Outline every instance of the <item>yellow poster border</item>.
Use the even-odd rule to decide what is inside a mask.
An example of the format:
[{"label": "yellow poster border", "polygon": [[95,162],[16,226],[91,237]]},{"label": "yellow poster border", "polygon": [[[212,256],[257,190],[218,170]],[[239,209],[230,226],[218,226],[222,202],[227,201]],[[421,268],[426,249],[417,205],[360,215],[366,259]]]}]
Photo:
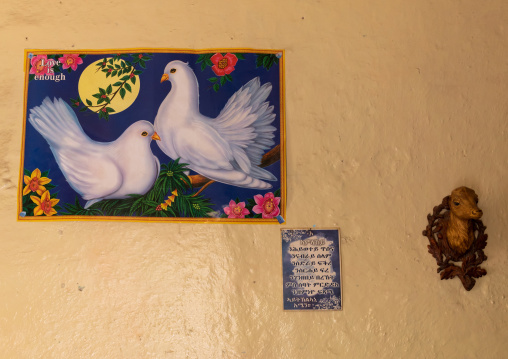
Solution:
[{"label": "yellow poster border", "polygon": [[42,54],[46,55],[75,53],[88,55],[141,52],[154,53],[180,53],[201,54],[215,52],[233,52],[274,54],[281,53],[279,77],[280,95],[280,142],[281,150],[280,154],[281,176],[281,194],[280,215],[286,220],[287,185],[286,172],[286,132],[285,109],[285,49],[224,48],[192,49],[150,48],[141,48],[103,49],[72,49],[68,50],[56,49],[24,49],[24,94],[21,149],[20,154],[20,172],[18,184],[17,207],[17,221],[41,222],[50,221],[104,221],[170,223],[215,223],[224,224],[228,223],[243,224],[280,224],[277,219],[248,218],[244,219],[214,218],[160,217],[87,216],[75,216],[71,215],[61,216],[21,216],[22,208],[22,195],[24,172],[23,166],[24,162],[25,136],[27,121],[27,102],[29,75],[29,63],[28,58],[29,54],[37,55]]}]

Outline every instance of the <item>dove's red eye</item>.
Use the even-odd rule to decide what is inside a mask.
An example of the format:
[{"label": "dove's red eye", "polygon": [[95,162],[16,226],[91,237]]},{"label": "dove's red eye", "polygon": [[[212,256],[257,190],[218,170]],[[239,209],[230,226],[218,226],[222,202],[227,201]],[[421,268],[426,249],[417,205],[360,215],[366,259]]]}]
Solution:
[{"label": "dove's red eye", "polygon": [[170,73],[175,73],[176,71],[175,67],[174,69],[173,67],[170,71]]},{"label": "dove's red eye", "polygon": [[145,137],[146,136],[149,134],[145,131],[144,131],[140,134]]}]

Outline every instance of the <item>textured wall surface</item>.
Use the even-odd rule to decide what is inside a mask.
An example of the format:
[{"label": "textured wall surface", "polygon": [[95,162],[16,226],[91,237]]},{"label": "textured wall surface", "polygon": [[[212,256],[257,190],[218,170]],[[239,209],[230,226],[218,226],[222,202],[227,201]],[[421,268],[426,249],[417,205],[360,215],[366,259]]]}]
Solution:
[{"label": "textured wall surface", "polygon": [[[482,2],[472,0],[288,1],[225,2],[221,1],[88,1],[50,0],[42,2],[6,0],[0,8],[0,33],[3,53],[0,77],[1,134],[0,139],[0,358],[503,358],[508,350],[507,220],[508,134],[508,2],[501,0]],[[344,311],[338,312],[283,312],[280,226],[168,224],[89,222],[16,223],[15,216],[22,124],[23,48],[123,48],[128,47],[205,48],[218,47],[286,48],[287,182],[288,186],[287,227],[341,227]],[[427,214],[454,188],[464,184],[479,193],[489,240],[486,250],[488,276],[481,278],[471,292],[466,292],[458,279],[439,281],[435,261],[427,252],[427,239],[422,236]]]}]

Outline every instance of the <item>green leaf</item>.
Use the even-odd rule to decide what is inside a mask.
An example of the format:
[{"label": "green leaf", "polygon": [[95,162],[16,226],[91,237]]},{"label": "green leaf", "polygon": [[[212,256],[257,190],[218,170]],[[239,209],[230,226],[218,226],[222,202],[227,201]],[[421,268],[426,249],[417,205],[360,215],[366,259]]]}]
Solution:
[{"label": "green leaf", "polygon": [[84,107],[80,109],[80,112],[84,112],[89,108],[86,107]]},{"label": "green leaf", "polygon": [[122,82],[118,81],[114,83],[113,86],[118,86],[122,85]]},{"label": "green leaf", "polygon": [[105,99],[101,97],[100,99],[99,97],[99,101],[98,99],[97,104],[100,104],[105,101]]},{"label": "green leaf", "polygon": [[110,113],[116,112],[113,108],[109,107],[106,107],[107,112]]},{"label": "green leaf", "polygon": [[132,92],[131,89],[131,88],[130,84],[126,82],[124,86],[126,89],[127,90],[130,92]]},{"label": "green leaf", "polygon": [[256,67],[259,67],[263,66],[263,59],[265,55],[259,54],[258,56],[257,54],[256,63]]},{"label": "green leaf", "polygon": [[132,73],[135,75],[138,75],[142,74],[142,71],[140,70],[136,70]]},{"label": "green leaf", "polygon": [[117,76],[115,75],[119,72],[116,70],[115,70],[113,72],[112,70],[111,76]]},{"label": "green leaf", "polygon": [[98,94],[93,94],[92,96],[98,99],[102,96],[101,95],[97,93]]},{"label": "green leaf", "polygon": [[120,95],[122,99],[123,99],[126,93],[126,90],[123,88],[121,88],[120,91]]},{"label": "green leaf", "polygon": [[108,61],[112,66],[113,62],[113,59],[109,59]]},{"label": "green leaf", "polygon": [[112,88],[111,84],[107,87],[106,92],[108,95],[112,93]]},{"label": "green leaf", "polygon": [[106,91],[104,89],[100,88],[99,87],[99,91],[101,95],[105,95],[106,93]]},{"label": "green leaf", "polygon": [[134,76],[131,78],[131,81],[134,85],[136,82],[136,76]]},{"label": "green leaf", "polygon": [[225,77],[227,81],[232,82],[232,76],[229,74],[227,74],[223,77]]},{"label": "green leaf", "polygon": [[212,78],[208,78],[208,81],[212,83],[214,83],[218,81],[217,77],[210,77]]},{"label": "green leaf", "polygon": [[119,80],[124,81],[125,81],[129,79],[129,75],[125,75],[127,76],[124,76]]},{"label": "green leaf", "polygon": [[29,82],[35,79],[35,75],[34,74],[30,74],[29,77]]},{"label": "green leaf", "polygon": [[92,102],[88,99],[86,99],[86,103],[90,106],[92,106]]},{"label": "green leaf", "polygon": [[270,60],[268,56],[265,56],[263,59],[263,67],[267,68],[268,70],[268,65]]},{"label": "green leaf", "polygon": [[235,56],[240,60],[245,60],[245,58],[243,54],[239,53],[234,53]]},{"label": "green leaf", "polygon": [[204,71],[207,66],[205,62],[204,61],[201,65],[201,70]]},{"label": "green leaf", "polygon": [[278,59],[276,57],[272,56],[271,55],[270,60],[268,67],[268,71],[277,61],[278,63]]},{"label": "green leaf", "polygon": [[219,92],[218,91],[220,87],[218,83],[217,83],[213,85],[213,89],[215,92]]},{"label": "green leaf", "polygon": [[47,171],[43,171],[41,174],[41,177],[47,177],[49,174],[49,170],[45,170]]},{"label": "green leaf", "polygon": [[146,67],[145,62],[141,59],[139,60],[139,64],[144,70]]},{"label": "green leaf", "polygon": [[24,175],[31,176],[31,172],[26,169],[24,169]]},{"label": "green leaf", "polygon": [[226,82],[226,79],[223,75],[220,79],[220,83],[222,87]]}]

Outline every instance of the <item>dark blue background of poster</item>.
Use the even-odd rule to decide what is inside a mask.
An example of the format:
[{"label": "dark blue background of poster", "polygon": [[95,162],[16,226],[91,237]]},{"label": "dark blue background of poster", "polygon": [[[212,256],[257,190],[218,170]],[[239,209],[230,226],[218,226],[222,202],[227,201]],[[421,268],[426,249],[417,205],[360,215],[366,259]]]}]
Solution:
[{"label": "dark blue background of poster", "polygon": [[[196,61],[200,55],[176,53],[154,53],[152,60],[146,62],[146,68],[140,76],[140,91],[138,97],[130,107],[120,113],[111,115],[108,122],[90,111],[80,112],[75,108],[75,112],[84,130],[94,141],[107,142],[116,140],[130,124],[140,120],[146,120],[153,123],[160,105],[171,89],[170,82],[159,83],[165,66],[173,60],[187,61],[199,80],[200,110],[203,115],[214,118],[218,115],[227,101],[240,87],[253,78],[260,77],[261,85],[269,81],[273,87],[268,100],[274,107],[275,119],[272,125],[277,128],[274,139],[275,145],[280,144],[280,90],[279,77],[280,65],[275,64],[268,71],[262,67],[256,68],[256,54],[244,54],[246,60],[238,60],[234,70],[231,74],[233,81],[227,83],[216,92],[212,89],[212,85],[207,79],[211,77],[217,77],[209,65],[203,72]],[[51,191],[57,192],[61,205],[65,203],[74,203],[76,194],[68,184],[57,165],[46,141],[26,119],[24,163],[23,167],[31,172],[37,167],[42,171],[49,170],[52,183],[59,186]],[[70,73],[63,69],[65,80],[58,82],[47,80],[33,80],[28,83],[27,120],[31,108],[40,105],[46,96],[60,98],[68,102],[70,98],[79,98],[78,83],[80,75],[87,66],[98,60],[112,55],[87,55],[77,70]],[[228,204],[230,200],[238,198],[242,201],[261,193],[273,192],[281,187],[280,176],[280,161],[265,168],[276,176],[279,181],[271,182],[273,189],[264,191],[247,189],[215,183],[206,189],[202,194],[214,203],[213,210],[223,212],[222,208]],[[153,140],[150,148],[163,165],[171,160],[159,148]],[[79,197],[82,206],[86,202]]]}]

